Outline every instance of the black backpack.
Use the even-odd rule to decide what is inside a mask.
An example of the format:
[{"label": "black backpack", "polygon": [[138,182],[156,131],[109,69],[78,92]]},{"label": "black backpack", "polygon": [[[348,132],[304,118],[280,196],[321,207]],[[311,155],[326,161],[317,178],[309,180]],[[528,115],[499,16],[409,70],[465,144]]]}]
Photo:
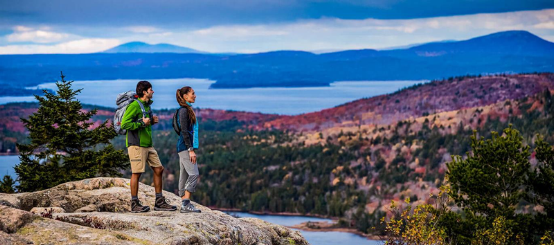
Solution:
[{"label": "black backpack", "polygon": [[172,124],[173,128],[177,135],[180,135],[181,130],[180,125],[179,121],[178,123],[179,116],[179,112],[181,108],[180,108],[178,109],[177,109],[173,116],[173,119]]}]

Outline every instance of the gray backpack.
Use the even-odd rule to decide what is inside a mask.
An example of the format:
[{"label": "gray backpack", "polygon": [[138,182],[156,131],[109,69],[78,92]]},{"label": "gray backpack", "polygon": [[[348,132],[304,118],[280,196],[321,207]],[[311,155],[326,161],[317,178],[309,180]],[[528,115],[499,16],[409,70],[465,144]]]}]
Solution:
[{"label": "gray backpack", "polygon": [[[129,104],[130,104],[138,98],[138,97],[135,92],[131,91],[126,91],[128,92],[121,93],[117,95],[116,101],[117,109],[115,113],[113,122],[114,128],[117,133],[121,135],[125,135],[127,131],[127,130],[121,128],[121,122],[125,112]],[[145,118],[147,114],[142,103],[137,103],[140,105],[143,115]],[[151,114],[151,110],[150,113],[150,118],[152,118]]]}]

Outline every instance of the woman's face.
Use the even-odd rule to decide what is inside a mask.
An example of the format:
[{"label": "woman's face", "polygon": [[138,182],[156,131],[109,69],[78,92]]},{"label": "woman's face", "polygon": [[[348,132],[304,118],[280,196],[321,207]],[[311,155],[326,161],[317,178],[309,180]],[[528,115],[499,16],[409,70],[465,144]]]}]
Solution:
[{"label": "woman's face", "polygon": [[190,103],[194,103],[196,98],[195,92],[192,88],[188,93],[183,95],[184,99],[188,102]]}]

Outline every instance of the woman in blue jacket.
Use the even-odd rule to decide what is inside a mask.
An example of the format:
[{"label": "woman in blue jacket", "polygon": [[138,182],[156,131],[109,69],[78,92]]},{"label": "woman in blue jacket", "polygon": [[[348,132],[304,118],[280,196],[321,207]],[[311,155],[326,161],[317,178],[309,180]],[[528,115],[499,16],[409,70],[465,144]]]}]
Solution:
[{"label": "woman in blue jacket", "polygon": [[187,213],[191,212],[196,213],[202,212],[194,206],[190,201],[191,193],[195,192],[196,186],[197,186],[199,173],[197,163],[197,159],[195,151],[198,147],[198,124],[197,119],[191,104],[195,102],[196,96],[194,91],[190,86],[186,86],[177,90],[176,95],[177,101],[180,106],[177,117],[177,125],[179,125],[180,131],[179,139],[177,145],[177,149],[179,156],[180,166],[179,189],[179,194],[182,198],[181,213]]}]

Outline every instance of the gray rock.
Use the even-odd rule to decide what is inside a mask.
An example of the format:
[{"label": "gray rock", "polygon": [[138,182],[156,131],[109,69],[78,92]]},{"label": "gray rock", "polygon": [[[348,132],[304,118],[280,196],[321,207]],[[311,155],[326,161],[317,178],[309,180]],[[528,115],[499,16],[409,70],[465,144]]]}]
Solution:
[{"label": "gray rock", "polygon": [[20,245],[27,244],[32,244],[32,242],[28,240],[23,238],[20,236],[16,234],[9,234],[2,231],[0,231],[0,244]]},{"label": "gray rock", "polygon": [[[10,223],[17,229],[9,229],[8,233],[0,231],[0,244],[150,244],[151,242],[147,240],[137,239],[122,232],[91,228],[47,218],[40,217],[29,212],[4,206],[0,206],[0,214],[8,213],[11,215],[0,215],[0,223]],[[25,222],[11,222],[16,216],[18,216]]]},{"label": "gray rock", "polygon": [[33,214],[25,211],[5,206],[0,206],[0,230],[7,233],[12,233],[16,232],[20,228],[33,220]]},{"label": "gray rock", "polygon": [[30,212],[34,214],[41,215],[49,213],[51,214],[58,213],[64,213],[65,211],[65,210],[59,207],[35,207],[31,209]]},{"label": "gray rock", "polygon": [[[213,211],[206,207],[194,203],[203,213],[187,213],[154,211],[143,213],[130,213],[130,197],[129,180],[121,178],[94,178],[78,181],[65,183],[47,190],[29,193],[7,194],[0,194],[0,204],[7,203],[0,207],[0,228],[8,235],[0,237],[0,242],[5,238],[24,242],[28,240],[38,244],[42,243],[71,244],[79,243],[170,244],[308,244],[299,232],[254,218],[236,218],[219,211]],[[155,195],[153,187],[140,184],[139,197],[144,205],[150,205],[153,211]],[[56,207],[56,212],[51,212],[52,219],[40,217],[24,210],[40,211]],[[164,196],[174,205],[180,204],[180,198],[172,193],[164,192]],[[52,232],[51,236],[45,235]]]}]

